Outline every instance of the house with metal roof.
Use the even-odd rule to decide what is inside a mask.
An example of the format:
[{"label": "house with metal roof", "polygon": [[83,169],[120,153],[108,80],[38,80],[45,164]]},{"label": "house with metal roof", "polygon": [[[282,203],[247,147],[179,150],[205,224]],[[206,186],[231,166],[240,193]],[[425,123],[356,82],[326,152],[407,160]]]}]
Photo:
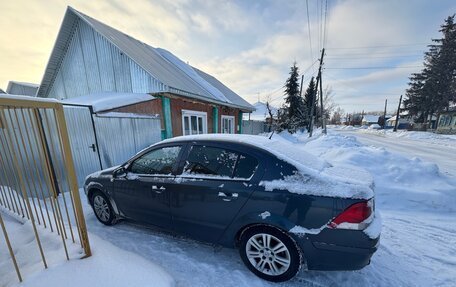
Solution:
[{"label": "house with metal roof", "polygon": [[366,114],[368,115],[364,115],[362,119],[362,125],[366,125],[377,124],[380,116],[376,115],[372,115]]},{"label": "house with metal roof", "polygon": [[445,111],[440,114],[436,130],[437,133],[448,134],[456,134],[456,106],[455,108]]},{"label": "house with metal roof", "polygon": [[74,9],[68,6],[38,92],[38,97],[51,98],[62,100],[81,97],[102,92],[135,93],[146,93],[154,96],[154,100],[124,106],[108,111],[159,115],[161,119],[162,138],[169,138],[174,136],[204,133],[235,132],[242,133],[242,114],[254,111],[254,107],[214,77],[185,63],[167,50],[152,47]]},{"label": "house with metal roof", "polygon": [[6,91],[6,93],[16,95],[20,95],[31,96],[35,97],[39,88],[39,86],[40,85],[31,83],[14,81],[9,81]]}]

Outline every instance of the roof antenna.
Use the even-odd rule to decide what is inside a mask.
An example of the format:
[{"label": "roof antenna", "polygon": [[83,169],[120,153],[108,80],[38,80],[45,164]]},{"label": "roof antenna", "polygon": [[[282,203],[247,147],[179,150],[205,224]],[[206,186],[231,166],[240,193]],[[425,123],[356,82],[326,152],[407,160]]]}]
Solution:
[{"label": "roof antenna", "polygon": [[274,129],[269,137],[269,139],[271,139],[274,133]]}]

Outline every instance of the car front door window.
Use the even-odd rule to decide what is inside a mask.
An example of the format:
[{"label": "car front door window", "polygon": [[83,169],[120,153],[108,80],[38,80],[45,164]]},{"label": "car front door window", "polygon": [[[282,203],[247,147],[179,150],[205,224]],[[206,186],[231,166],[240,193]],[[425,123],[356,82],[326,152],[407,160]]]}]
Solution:
[{"label": "car front door window", "polygon": [[168,175],[172,174],[173,168],[177,161],[181,146],[173,146],[171,147],[166,147],[150,151],[137,159],[131,164],[130,168],[130,172],[137,174],[154,175]]}]

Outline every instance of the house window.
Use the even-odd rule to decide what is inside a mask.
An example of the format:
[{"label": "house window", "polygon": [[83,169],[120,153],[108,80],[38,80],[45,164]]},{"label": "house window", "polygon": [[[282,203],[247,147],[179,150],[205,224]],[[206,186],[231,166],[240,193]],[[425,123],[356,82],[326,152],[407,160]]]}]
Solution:
[{"label": "house window", "polygon": [[231,133],[229,134],[235,133],[235,127],[234,129],[235,124],[235,120],[234,116],[228,116],[222,115],[221,120],[222,124],[221,131],[222,129],[222,133]]},{"label": "house window", "polygon": [[202,134],[207,133],[207,113],[205,112],[186,110],[182,110],[182,121],[183,135],[189,135]]}]

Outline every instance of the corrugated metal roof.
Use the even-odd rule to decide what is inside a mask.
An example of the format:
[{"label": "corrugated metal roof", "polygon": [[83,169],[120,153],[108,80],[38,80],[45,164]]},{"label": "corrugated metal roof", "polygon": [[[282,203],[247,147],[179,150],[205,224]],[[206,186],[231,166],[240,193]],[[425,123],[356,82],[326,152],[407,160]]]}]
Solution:
[{"label": "corrugated metal roof", "polygon": [[[67,49],[78,18],[84,21],[129,57],[153,77],[160,81],[168,87],[169,92],[176,93],[184,96],[235,107],[250,111],[254,110],[254,107],[213,77],[199,70],[195,69],[196,73],[192,73],[193,68],[181,61],[171,53],[165,50],[159,50],[133,38],[117,30],[70,7],[68,7],[58,36],[44,75],[38,96],[43,97],[47,95]],[[220,91],[224,97],[220,97],[213,89]],[[165,51],[172,56],[165,57],[162,52]],[[196,75],[200,75],[201,79]]]},{"label": "corrugated metal roof", "polygon": [[205,80],[221,92],[222,92],[227,99],[232,102],[235,103],[240,106],[249,106],[251,107],[250,111],[253,111],[255,108],[249,103],[230,89],[227,87],[221,82],[214,77],[194,67],[192,68]]},{"label": "corrugated metal roof", "polygon": [[7,86],[6,93],[11,94],[21,95],[32,96],[36,96],[39,86],[38,84],[29,83],[25,82],[13,81],[9,81],[9,82]]},{"label": "corrugated metal roof", "polygon": [[9,81],[9,83],[13,84],[22,85],[20,86],[25,86],[33,88],[39,88],[39,84],[30,83],[26,82],[14,81]]}]

